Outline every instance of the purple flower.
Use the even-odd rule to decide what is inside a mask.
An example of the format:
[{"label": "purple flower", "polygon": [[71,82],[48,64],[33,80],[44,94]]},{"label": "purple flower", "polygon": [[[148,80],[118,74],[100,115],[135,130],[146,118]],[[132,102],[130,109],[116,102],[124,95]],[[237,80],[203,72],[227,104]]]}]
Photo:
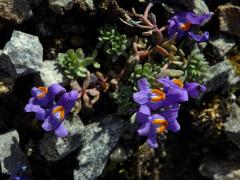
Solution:
[{"label": "purple flower", "polygon": [[137,116],[138,118],[138,119],[141,124],[140,128],[138,130],[138,134],[141,136],[148,136],[147,142],[150,147],[153,148],[157,148],[158,146],[157,139],[156,141],[157,135],[158,133],[162,133],[166,130],[167,126],[167,122],[161,115],[155,114],[151,116],[150,113],[147,117],[147,115],[141,115],[139,112]]},{"label": "purple flower", "polygon": [[176,132],[180,130],[180,126],[178,122],[177,121],[178,112],[180,105],[176,104],[171,107],[161,112],[161,114],[162,115],[158,114],[151,115],[150,110],[146,104],[142,106],[137,114],[137,118],[140,124],[141,124],[139,129],[138,130],[138,134],[141,136],[148,136],[148,141],[147,139],[148,145],[152,148],[157,148],[158,144],[156,138],[157,138],[157,134],[160,134],[166,132],[166,130],[170,130],[174,132]]},{"label": "purple flower", "polygon": [[190,82],[192,83],[187,83],[184,85],[184,89],[186,89],[190,97],[191,96],[193,98],[197,98],[200,94],[201,93],[202,93],[206,91],[206,87],[195,82]]},{"label": "purple flower", "polygon": [[46,111],[44,119],[44,123],[42,124],[42,128],[46,131],[50,131],[54,130],[56,135],[59,137],[65,137],[69,134],[68,133],[67,129],[63,126],[62,122],[63,122],[67,114],[70,112],[74,105],[78,97],[78,92],[75,90],[72,91],[68,93],[64,93],[60,98],[56,104],[51,109],[47,110]]},{"label": "purple flower", "polygon": [[36,114],[36,119],[40,120],[44,120],[45,114],[45,108],[48,107],[52,106],[53,102],[54,102],[55,96],[66,92],[65,88],[64,88],[58,84],[52,84],[49,88],[43,87],[37,87],[39,88],[33,87],[31,92],[32,96],[29,100],[28,104],[25,107],[25,112],[35,112]]},{"label": "purple flower", "polygon": [[148,103],[152,103],[154,104],[160,102],[165,99],[165,93],[158,89],[150,89],[148,82],[146,78],[141,78],[143,79],[138,80],[137,84],[140,91],[133,94],[133,98],[135,102],[141,105],[148,104]]},{"label": "purple flower", "polygon": [[167,97],[163,100],[153,104],[154,103],[151,103],[149,104],[150,108],[154,110],[166,107],[171,105],[174,104],[182,102],[188,101],[188,95],[187,91],[183,88],[183,84],[180,80],[174,79],[176,80],[170,80],[169,77],[165,77],[157,79],[158,82],[162,84],[164,88],[164,92],[166,96]]},{"label": "purple flower", "polygon": [[177,14],[170,19],[168,20],[169,24],[168,33],[170,38],[172,38],[177,32],[177,37],[180,38],[181,38],[187,34],[196,41],[199,42],[207,41],[209,37],[209,33],[206,31],[201,35],[193,33],[192,30],[192,25],[201,26],[206,22],[209,21],[212,16],[213,13],[209,12],[207,12],[201,15],[198,15],[192,12],[182,12]]}]

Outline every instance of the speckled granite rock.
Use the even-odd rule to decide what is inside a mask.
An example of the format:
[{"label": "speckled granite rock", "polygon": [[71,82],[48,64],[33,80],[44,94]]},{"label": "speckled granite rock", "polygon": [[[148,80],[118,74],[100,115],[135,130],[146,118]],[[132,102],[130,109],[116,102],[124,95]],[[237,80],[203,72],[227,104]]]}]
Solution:
[{"label": "speckled granite rock", "polygon": [[206,93],[216,92],[217,90],[221,90],[222,92],[226,91],[229,87],[239,87],[240,85],[240,76],[236,74],[233,68],[233,67],[229,61],[230,60],[225,59],[225,60],[214,65],[210,67],[208,74],[204,81],[204,85],[205,83],[207,87],[207,89]]},{"label": "speckled granite rock", "polygon": [[221,34],[214,37],[210,37],[208,49],[212,55],[213,54],[218,59],[223,59],[223,58],[236,44],[235,40],[225,35]]},{"label": "speckled granite rock", "polygon": [[10,21],[14,22],[18,24],[22,23],[22,22],[32,16],[33,13],[32,12],[26,0],[1,0],[0,3],[0,21]]},{"label": "speckled granite rock", "polygon": [[46,133],[44,137],[41,141],[39,146],[40,152],[40,154],[48,160],[51,161],[56,161],[61,159],[75,150],[81,145],[81,137],[84,131],[84,126],[79,116],[77,115],[72,115],[67,118],[64,122],[64,126],[68,129],[69,135],[65,138],[59,138],[53,133]]},{"label": "speckled granite rock", "polygon": [[201,163],[200,167],[199,168],[200,173],[205,177],[212,180],[236,180],[240,179],[240,163],[239,158],[240,160],[240,155],[239,151],[230,151],[232,150],[228,151],[226,157],[219,157],[212,155],[207,156]]},{"label": "speckled granite rock", "polygon": [[207,12],[209,12],[208,6],[206,4],[204,0],[165,0],[164,2],[174,9],[178,9],[177,10],[181,9],[183,10],[184,8],[185,12],[187,10],[195,11],[193,12],[200,14]]},{"label": "speckled granite rock", "polygon": [[220,30],[226,32],[230,34],[237,35],[239,38],[240,36],[240,30],[239,32],[240,26],[239,20],[240,18],[240,7],[238,6],[236,6],[229,4],[225,5],[222,5],[218,7],[219,13],[220,26]]},{"label": "speckled granite rock", "polygon": [[20,147],[19,142],[19,136],[16,130],[14,130],[0,135],[0,155],[1,169],[2,173],[6,174],[11,175],[15,173],[17,168],[21,165],[28,165],[27,159],[26,158]]},{"label": "speckled granite rock", "polygon": [[119,139],[122,135],[123,129],[123,120],[117,117],[112,115],[108,115],[107,117],[103,118],[103,120],[98,123],[89,124],[85,127],[82,139],[83,146],[82,147],[77,158],[79,162],[79,168],[74,170],[74,180],[85,180],[96,179],[102,172],[104,168],[109,157],[111,151],[117,143]]},{"label": "speckled granite rock", "polygon": [[42,67],[40,71],[40,79],[43,83],[43,85],[47,87],[54,83],[57,83],[65,85],[70,81],[64,74],[64,72],[62,70],[54,60],[48,61],[50,60],[45,60],[47,61],[43,61]]},{"label": "speckled granite rock", "polygon": [[239,142],[240,136],[240,108],[236,103],[232,103],[230,109],[230,115],[227,119],[227,120],[224,124],[224,131],[225,133],[232,142],[239,148],[240,148],[240,140]]},{"label": "speckled granite rock", "polygon": [[64,10],[65,11],[72,9],[72,8],[74,4],[74,0],[49,0],[49,7],[55,12],[59,14],[64,14]]},{"label": "speckled granite rock", "polygon": [[6,73],[13,77],[17,77],[21,76],[35,72],[39,72],[42,66],[43,48],[40,42],[38,37],[31,35],[18,31],[14,31],[10,40],[11,41],[8,41],[0,55],[0,70],[1,70]]}]

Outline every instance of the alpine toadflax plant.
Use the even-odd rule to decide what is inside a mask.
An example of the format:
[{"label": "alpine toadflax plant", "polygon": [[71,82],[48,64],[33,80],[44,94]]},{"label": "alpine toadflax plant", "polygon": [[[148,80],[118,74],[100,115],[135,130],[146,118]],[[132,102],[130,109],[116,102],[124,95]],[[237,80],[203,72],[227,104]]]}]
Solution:
[{"label": "alpine toadflax plant", "polygon": [[[67,114],[70,112],[78,98],[78,92],[74,90],[69,92],[66,92],[65,88],[64,88],[58,84],[53,84],[47,88],[45,87],[32,88],[32,96],[29,101],[27,105],[25,107],[25,112],[34,112],[36,115],[36,119],[43,121],[42,128],[46,131],[55,131],[55,134],[59,137],[65,137],[69,134],[68,133],[67,129],[63,126],[62,122],[63,122]],[[56,101],[56,95],[60,98]]]},{"label": "alpine toadflax plant", "polygon": [[[134,101],[140,105],[139,111],[137,113],[137,119],[140,124],[140,128],[138,130],[138,134],[141,136],[147,136],[148,138],[147,142],[150,147],[154,148],[158,147],[157,139],[157,134],[161,134],[167,132],[167,130],[174,132],[180,131],[180,126],[177,120],[178,115],[178,111],[180,107],[179,103],[183,102],[188,101],[188,96],[195,98],[199,96],[203,92],[206,90],[206,87],[195,82],[183,84],[182,80],[176,79],[171,80],[169,77],[157,78],[157,81],[160,83],[159,88],[151,89],[151,88],[146,78],[139,79],[137,83],[138,84],[139,92],[134,93],[133,96]],[[154,111],[154,114],[151,113]]]},{"label": "alpine toadflax plant", "polygon": [[176,33],[178,38],[181,38],[187,34],[188,35],[193,39],[198,42],[200,42],[207,41],[209,37],[209,33],[206,31],[202,34],[195,34],[193,31],[193,27],[196,26],[201,26],[211,19],[212,15],[212,13],[211,12],[207,12],[201,15],[198,15],[192,12],[182,12],[177,14],[170,19],[168,21],[169,25],[168,30],[168,34],[171,39]]}]

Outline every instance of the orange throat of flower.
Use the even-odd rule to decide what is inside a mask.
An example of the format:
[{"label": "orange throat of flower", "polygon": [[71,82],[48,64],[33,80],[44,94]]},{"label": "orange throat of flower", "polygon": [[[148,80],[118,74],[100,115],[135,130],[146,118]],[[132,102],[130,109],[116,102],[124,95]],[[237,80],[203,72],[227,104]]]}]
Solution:
[{"label": "orange throat of flower", "polygon": [[151,102],[156,103],[154,102],[158,102],[165,99],[165,93],[160,90],[156,89],[152,89],[152,93],[155,95],[152,97],[151,98]]},{"label": "orange throat of flower", "polygon": [[156,125],[160,125],[156,130],[157,133],[160,134],[164,133],[166,130],[168,126],[168,122],[166,120],[162,119],[155,119],[151,122]]},{"label": "orange throat of flower", "polygon": [[42,92],[36,96],[38,97],[36,98],[40,99],[44,97],[47,93],[48,92],[48,88],[44,87],[38,87],[38,90]]},{"label": "orange throat of flower", "polygon": [[65,111],[63,107],[64,106],[57,106],[52,110],[52,114],[57,114],[57,112],[60,116],[61,120],[63,120],[65,116]]},{"label": "orange throat of flower", "polygon": [[191,27],[191,23],[189,22],[184,22],[186,23],[181,23],[180,27],[179,25],[179,30],[186,31],[188,31]]},{"label": "orange throat of flower", "polygon": [[179,79],[173,79],[172,81],[177,85],[182,88],[184,87],[184,86],[183,82]]}]

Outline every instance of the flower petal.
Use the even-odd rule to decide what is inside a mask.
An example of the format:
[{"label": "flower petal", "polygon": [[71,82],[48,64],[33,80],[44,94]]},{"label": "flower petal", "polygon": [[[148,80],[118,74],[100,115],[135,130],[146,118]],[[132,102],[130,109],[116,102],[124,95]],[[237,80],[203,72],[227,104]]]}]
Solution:
[{"label": "flower petal", "polygon": [[201,15],[198,15],[194,13],[190,12],[186,12],[185,15],[185,17],[186,21],[191,23],[192,24],[196,25],[200,25],[200,26],[204,24],[205,23],[210,20],[213,14],[212,12],[207,12]]},{"label": "flower petal", "polygon": [[55,134],[59,137],[63,137],[62,138],[67,136],[68,135],[68,131],[67,130],[63,125],[64,124],[60,124],[58,128],[55,130]]},{"label": "flower petal", "polygon": [[177,21],[173,18],[169,19],[171,20],[168,20],[169,25],[168,30],[168,34],[171,39],[175,34],[176,33],[180,30],[178,30],[178,25]]},{"label": "flower petal", "polygon": [[199,83],[193,82],[191,83],[186,83],[184,87],[184,89],[186,89],[190,97],[191,96],[193,98],[197,98],[200,94],[201,93],[205,92],[206,91],[206,87],[202,85],[197,84]]},{"label": "flower petal", "polygon": [[176,120],[178,116],[178,113],[180,106],[179,104],[175,104],[173,105],[168,109],[161,112],[161,114],[164,118],[165,119],[169,122],[172,122]]},{"label": "flower petal", "polygon": [[73,107],[75,103],[78,98],[78,91],[74,90],[67,93],[64,93],[60,98],[58,102],[57,101],[57,106],[63,106],[65,110],[65,114],[68,114],[71,110]]},{"label": "flower petal", "polygon": [[146,104],[149,100],[149,98],[148,94],[145,93],[145,92],[139,91],[141,92],[133,93],[133,98],[135,102],[142,105],[142,104]]},{"label": "flower petal", "polygon": [[36,115],[36,119],[40,120],[44,120],[46,112],[45,111],[45,110],[38,105],[35,105],[30,103],[26,105],[24,109],[26,113],[27,112],[33,112],[37,113],[34,115]]},{"label": "flower petal", "polygon": [[185,89],[175,88],[170,88],[168,92],[168,94],[166,94],[166,96],[165,100],[155,103],[149,103],[149,107],[154,110],[161,108],[162,108],[178,103],[188,101],[188,94],[186,90]]},{"label": "flower petal", "polygon": [[143,92],[148,93],[150,92],[150,90],[148,82],[146,78],[143,78],[139,80],[138,79],[137,83],[139,90]]},{"label": "flower petal", "polygon": [[150,110],[148,106],[146,105],[141,105],[139,111],[138,113],[137,111],[137,116],[138,122],[142,124],[147,122],[148,118],[150,115]]},{"label": "flower petal", "polygon": [[149,122],[146,123],[141,125],[139,129],[138,130],[138,134],[141,136],[147,136],[149,132],[151,123]]},{"label": "flower petal", "polygon": [[45,119],[43,125],[42,123],[42,128],[46,131],[52,131],[53,129],[53,127],[51,123],[50,122],[50,117],[49,117]]},{"label": "flower petal", "polygon": [[176,132],[180,130],[180,126],[177,120],[174,121],[169,123],[168,129],[174,132]]},{"label": "flower petal", "polygon": [[153,133],[149,135],[148,138],[147,142],[150,147],[153,148],[157,148],[158,146],[158,144],[156,138],[156,133]]},{"label": "flower petal", "polygon": [[61,93],[65,93],[66,91],[66,89],[60,85],[56,83],[52,84],[50,87],[49,85],[48,91],[49,95],[54,98],[56,96],[54,95],[59,95]]},{"label": "flower petal", "polygon": [[199,42],[204,42],[208,40],[209,38],[209,32],[205,31],[202,35],[194,34],[194,33],[190,31],[189,30],[188,35],[196,41]]}]

